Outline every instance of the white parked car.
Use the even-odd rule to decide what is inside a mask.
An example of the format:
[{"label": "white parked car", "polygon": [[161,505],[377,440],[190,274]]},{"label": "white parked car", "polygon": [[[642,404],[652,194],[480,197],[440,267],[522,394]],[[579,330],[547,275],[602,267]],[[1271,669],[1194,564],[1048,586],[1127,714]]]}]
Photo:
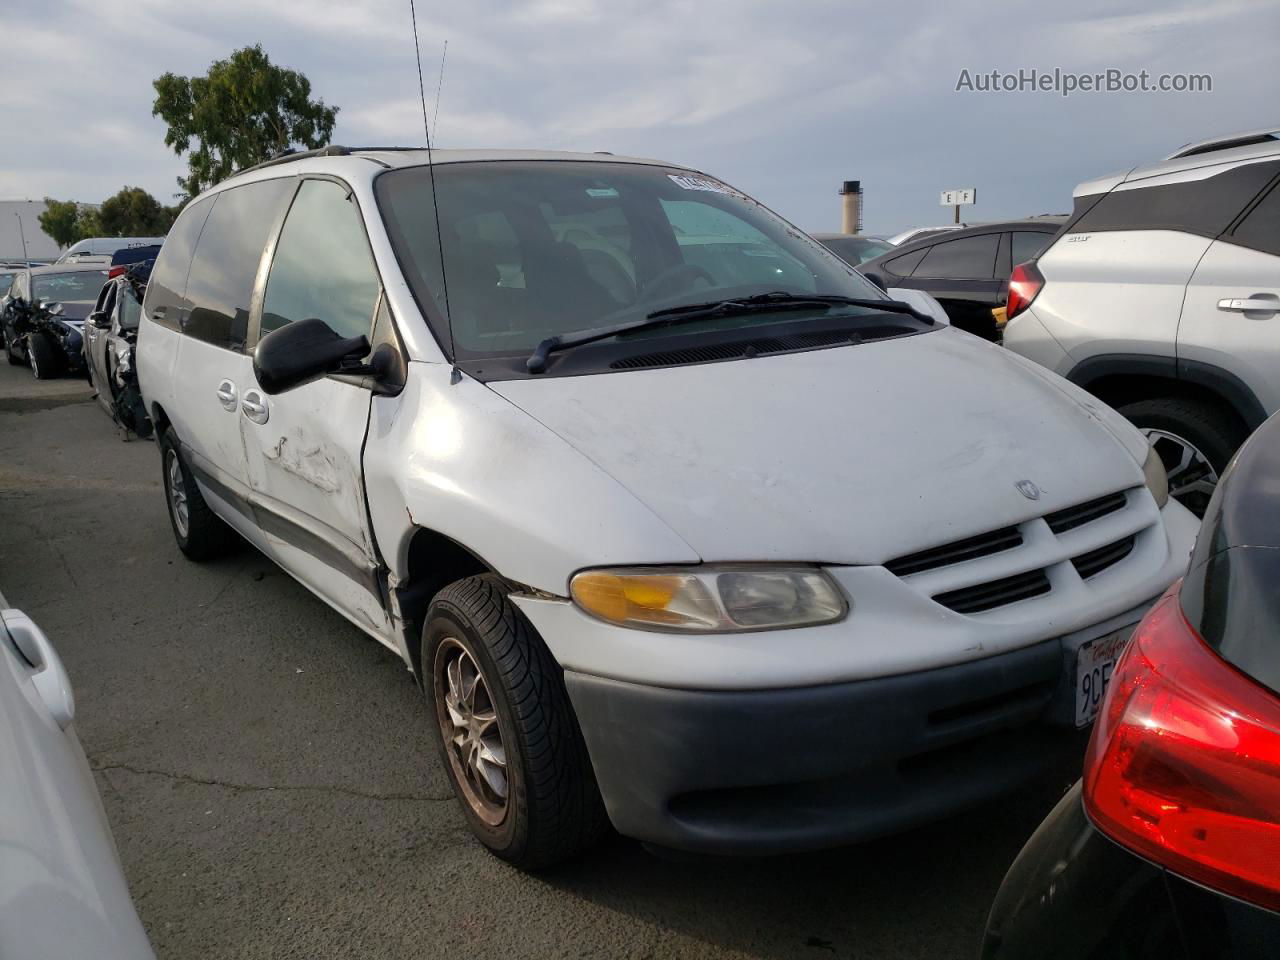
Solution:
[{"label": "white parked car", "polygon": [[92,957],[107,960],[145,960],[154,956],[134,907],[95,783],[74,728],[74,698],[61,660],[40,627],[0,596],[0,947],[0,956],[8,960],[43,960],[54,957]]},{"label": "white parked car", "polygon": [[240,534],[407,664],[426,692],[441,754],[472,830],[497,855],[531,868],[578,852],[605,824],[655,845],[705,851],[765,852],[840,844],[894,831],[992,796],[1037,768],[1055,728],[1089,722],[1119,639],[1185,566],[1197,523],[1166,495],[1164,471],[1139,432],[1101,404],[1035,365],[958,331],[918,292],[892,300],[812,239],[719,179],[670,164],[603,155],[473,151],[439,152],[330,149],[273,162],[229,179],[187,206],[167,238],[146,293],[136,358],[142,390],[159,434],[166,494],[178,546],[193,560],[221,554]]},{"label": "white parked car", "polygon": [[1147,434],[1164,458],[1174,496],[1203,514],[1218,478],[1242,441],[1270,414],[1280,409],[1280,134],[1263,129],[1186,145],[1162,161],[1084,183],[1075,188],[1075,211],[1052,245],[1033,262],[1016,266],[1010,285],[1004,345],[1066,377],[1123,413]]}]

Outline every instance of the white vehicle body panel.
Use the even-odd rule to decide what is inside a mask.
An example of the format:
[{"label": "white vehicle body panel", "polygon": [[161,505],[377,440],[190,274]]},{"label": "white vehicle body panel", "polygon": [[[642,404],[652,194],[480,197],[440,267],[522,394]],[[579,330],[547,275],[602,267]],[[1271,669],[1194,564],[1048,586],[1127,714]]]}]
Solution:
[{"label": "white vehicle body panel", "polygon": [[[1108,231],[1060,236],[1036,261],[1047,282],[1030,309],[1076,363],[1098,353],[1135,353],[1172,358],[1175,354],[1177,326],[1187,282],[1212,240],[1179,231],[1152,230],[1148,231]],[[1022,353],[1023,329],[1018,315],[1006,326],[1005,345]]]},{"label": "white vehicle body panel", "polygon": [[[569,442],[653,510],[707,562],[770,561],[877,564],[913,551],[993,529],[1144,482],[1139,463],[1076,402],[1046,386],[1041,375],[998,348],[952,328],[886,342],[735,362],[548,380],[528,379],[491,384],[494,389]],[[1013,484],[1029,478],[1045,492],[1038,503],[1024,498]],[[887,377],[890,369],[911,371],[909,376]]]},{"label": "white vehicle body panel", "polygon": [[[21,648],[5,624],[0,625],[0,947],[4,960],[45,960],[52,957],[92,957],[104,960],[145,960],[154,956],[132,902],[97,789],[72,721],[70,692],[55,651],[37,627],[17,610],[7,610],[0,596],[0,618],[24,635]],[[38,650],[39,667],[33,667],[20,650]]]},{"label": "white vehicle body panel", "polygon": [[[1217,239],[1199,262],[1188,286],[1178,332],[1178,359],[1196,361],[1227,369],[1240,378],[1269,412],[1280,409],[1280,257]],[[1219,308],[1223,299],[1272,300],[1274,309],[1243,312]]]}]

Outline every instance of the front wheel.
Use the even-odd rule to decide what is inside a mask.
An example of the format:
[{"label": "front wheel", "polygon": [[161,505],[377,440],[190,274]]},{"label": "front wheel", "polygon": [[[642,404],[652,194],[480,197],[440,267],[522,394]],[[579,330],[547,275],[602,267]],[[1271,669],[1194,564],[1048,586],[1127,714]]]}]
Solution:
[{"label": "front wheel", "polygon": [[1248,431],[1235,415],[1218,404],[1180,397],[1158,397],[1123,405],[1117,410],[1142,431],[1160,456],[1168,473],[1170,495],[1202,518],[1219,478],[1235,452],[1247,437]]},{"label": "front wheel", "polygon": [[607,820],[584,743],[564,686],[562,671],[529,623],[507,597],[510,588],[501,578],[490,574],[463,579],[445,588],[433,599],[422,634],[423,689],[431,702],[439,752],[471,830],[492,853],[522,869],[539,869],[575,856],[595,842],[607,827]]}]

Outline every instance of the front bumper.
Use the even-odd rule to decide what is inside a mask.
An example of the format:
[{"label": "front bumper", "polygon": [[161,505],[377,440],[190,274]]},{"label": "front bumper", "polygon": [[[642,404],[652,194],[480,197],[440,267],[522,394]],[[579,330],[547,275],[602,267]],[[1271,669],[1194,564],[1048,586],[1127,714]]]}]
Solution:
[{"label": "front bumper", "polygon": [[1058,697],[1067,654],[1061,641],[1055,640],[985,659],[912,674],[793,689],[738,691],[690,691],[634,684],[567,671],[566,680],[610,818],[620,833],[666,847],[711,853],[766,854],[846,844],[896,832],[995,797],[1055,762],[1078,760],[1084,746],[1081,733],[1043,722]]}]

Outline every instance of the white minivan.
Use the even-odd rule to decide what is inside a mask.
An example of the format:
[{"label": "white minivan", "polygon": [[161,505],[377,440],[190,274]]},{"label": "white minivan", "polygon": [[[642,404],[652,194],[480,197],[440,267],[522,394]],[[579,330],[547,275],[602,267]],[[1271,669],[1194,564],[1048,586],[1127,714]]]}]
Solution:
[{"label": "white minivan", "polygon": [[576,854],[608,824],[661,848],[763,853],[851,842],[905,828],[993,796],[1044,764],[1047,743],[1090,721],[1126,632],[1184,568],[1197,523],[1167,496],[1165,471],[1140,433],[1111,410],[1041,367],[947,326],[940,312],[888,296],[795,227],[715,177],[671,164],[596,154],[466,151],[328,148],[276,160],[227,180],[187,206],[166,239],[146,293],[136,361],[142,389],[160,438],[168,508],[179,547],[194,560],[218,556],[243,537],[403,660],[423,687],[442,758],[472,830],[495,854],[528,868]]}]

